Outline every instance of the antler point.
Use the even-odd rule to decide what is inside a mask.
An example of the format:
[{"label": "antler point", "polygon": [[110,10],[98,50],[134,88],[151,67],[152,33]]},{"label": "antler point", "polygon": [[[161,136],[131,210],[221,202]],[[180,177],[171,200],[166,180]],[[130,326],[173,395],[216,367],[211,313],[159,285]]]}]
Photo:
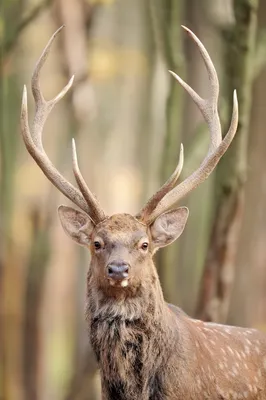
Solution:
[{"label": "antler point", "polygon": [[180,26],[187,32],[191,34],[192,34],[192,31],[187,27],[183,25]]},{"label": "antler point", "polygon": [[65,25],[64,24],[60,26],[56,31],[53,36],[55,36],[53,37],[57,36],[58,32],[59,34],[60,32],[64,27],[65,29]]},{"label": "antler point", "polygon": [[24,84],[23,88],[22,101],[24,105],[27,104],[27,88],[25,84]]},{"label": "antler point", "polygon": [[238,108],[238,100],[236,88],[233,92],[233,102],[234,106]]},{"label": "antler point", "polygon": [[175,79],[179,81],[182,80],[179,76],[180,75],[178,75],[174,72],[170,70],[169,71],[170,73]]}]

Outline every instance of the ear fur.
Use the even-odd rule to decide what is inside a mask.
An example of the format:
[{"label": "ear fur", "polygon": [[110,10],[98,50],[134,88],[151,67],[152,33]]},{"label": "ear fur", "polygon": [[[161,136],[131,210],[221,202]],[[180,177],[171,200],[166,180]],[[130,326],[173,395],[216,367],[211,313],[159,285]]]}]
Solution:
[{"label": "ear fur", "polygon": [[86,246],[90,243],[90,235],[94,227],[94,225],[89,216],[82,212],[70,207],[61,205],[58,210],[59,217],[63,228],[66,234],[70,237],[76,242],[81,245]]},{"label": "ear fur", "polygon": [[150,229],[153,242],[155,248],[159,248],[164,247],[168,245],[177,239],[182,233],[184,229],[189,213],[188,207],[180,207],[180,208],[169,211],[157,217],[155,221],[151,224]]}]

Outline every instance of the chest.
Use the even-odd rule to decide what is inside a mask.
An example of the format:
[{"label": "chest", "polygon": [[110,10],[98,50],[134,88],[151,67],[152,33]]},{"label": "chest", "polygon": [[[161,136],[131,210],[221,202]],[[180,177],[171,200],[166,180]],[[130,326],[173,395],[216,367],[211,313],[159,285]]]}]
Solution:
[{"label": "chest", "polygon": [[112,319],[103,319],[95,318],[91,320],[90,335],[91,343],[99,364],[101,375],[103,389],[106,399],[127,400],[132,400],[138,398],[142,400],[162,400],[166,398],[164,395],[165,390],[161,372],[162,368],[164,352],[159,339],[154,333],[153,329],[145,324],[140,320],[123,320],[117,317]]}]

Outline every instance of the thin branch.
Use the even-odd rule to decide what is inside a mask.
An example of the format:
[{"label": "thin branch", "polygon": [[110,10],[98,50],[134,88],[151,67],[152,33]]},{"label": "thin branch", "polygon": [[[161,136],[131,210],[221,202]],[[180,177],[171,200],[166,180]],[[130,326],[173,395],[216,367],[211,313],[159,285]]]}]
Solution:
[{"label": "thin branch", "polygon": [[265,67],[266,65],[266,30],[262,30],[262,31],[259,35],[256,49],[255,54],[254,64],[253,73],[253,79],[256,79],[257,77]]},{"label": "thin branch", "polygon": [[152,27],[154,32],[155,43],[157,48],[159,52],[162,56],[168,67],[174,69],[173,55],[172,55],[170,42],[168,36],[168,30],[165,12],[163,5],[164,3],[160,0],[150,0],[149,2],[151,19],[152,23]]},{"label": "thin branch", "polygon": [[53,0],[44,0],[43,2],[34,7],[28,15],[23,18],[22,19],[14,30],[14,32],[11,38],[5,42],[3,44],[3,52],[2,54],[4,59],[12,50],[13,50],[16,45],[19,36],[29,25],[32,22],[36,19],[43,10],[51,4]]}]

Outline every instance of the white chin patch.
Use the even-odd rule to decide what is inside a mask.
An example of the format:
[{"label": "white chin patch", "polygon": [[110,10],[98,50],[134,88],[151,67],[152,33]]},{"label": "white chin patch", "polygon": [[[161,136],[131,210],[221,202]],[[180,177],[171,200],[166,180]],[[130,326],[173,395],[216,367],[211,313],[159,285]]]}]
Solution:
[{"label": "white chin patch", "polygon": [[119,282],[118,282],[114,280],[110,279],[109,282],[111,286],[115,286],[126,287],[128,286],[128,279],[125,279]]},{"label": "white chin patch", "polygon": [[121,287],[127,287],[128,285],[128,280],[126,279],[124,280],[122,280],[121,283]]}]

